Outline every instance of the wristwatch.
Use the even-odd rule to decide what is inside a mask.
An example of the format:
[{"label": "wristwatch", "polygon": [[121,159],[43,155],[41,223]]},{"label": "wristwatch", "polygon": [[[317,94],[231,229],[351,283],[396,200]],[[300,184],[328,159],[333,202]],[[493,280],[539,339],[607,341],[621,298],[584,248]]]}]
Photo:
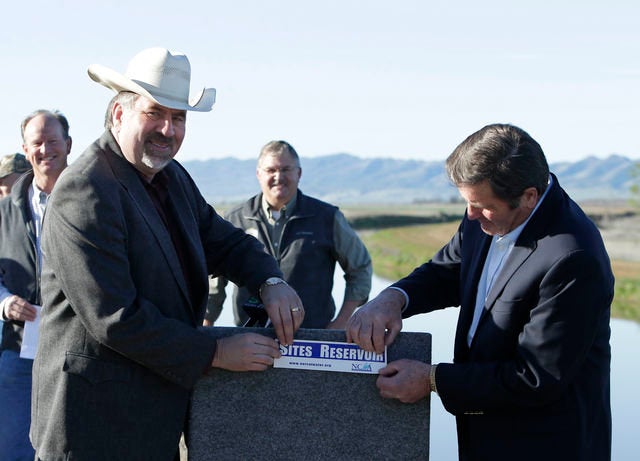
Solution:
[{"label": "wristwatch", "polygon": [[258,291],[258,292],[261,298],[262,297],[262,293],[261,295],[262,289],[266,286],[273,286],[281,284],[283,284],[287,285],[287,282],[281,278],[277,277],[271,277],[266,280],[263,283],[260,287]]},{"label": "wristwatch", "polygon": [[436,372],[437,364],[433,364],[431,365],[430,374],[430,391],[435,393],[437,394],[438,393],[435,376]]}]

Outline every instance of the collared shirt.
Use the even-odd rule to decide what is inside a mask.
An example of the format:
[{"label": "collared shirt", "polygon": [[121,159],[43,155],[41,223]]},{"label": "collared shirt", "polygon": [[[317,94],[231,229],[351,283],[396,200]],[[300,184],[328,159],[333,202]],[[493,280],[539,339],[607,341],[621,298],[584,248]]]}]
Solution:
[{"label": "collared shirt", "polygon": [[189,262],[187,246],[184,235],[180,229],[177,220],[174,216],[174,210],[170,199],[168,190],[170,179],[167,173],[163,170],[156,173],[150,182],[145,179],[145,177],[136,170],[157,212],[169,233],[180,264],[181,269],[191,297],[193,297],[194,289],[194,282],[196,275],[192,266]]},{"label": "collared shirt", "polygon": [[41,246],[42,218],[43,219],[48,199],[48,194],[45,192],[39,189],[34,178],[31,186],[28,190],[30,206],[36,238],[36,250],[38,261],[38,271],[41,270],[42,257]]},{"label": "collared shirt", "polygon": [[499,275],[518,238],[526,225],[537,210],[549,191],[552,181],[550,176],[547,188],[536,205],[534,209],[524,222],[508,233],[502,236],[494,235],[485,261],[480,279],[478,284],[478,288],[473,319],[467,335],[467,344],[470,346],[478,326],[481,315],[484,310],[487,297],[495,281]]},{"label": "collared shirt", "polygon": [[277,259],[280,255],[280,243],[283,230],[288,217],[292,216],[295,210],[297,199],[297,195],[294,195],[292,199],[282,208],[280,210],[276,210],[268,203],[263,195],[262,197],[261,206],[263,212],[266,219],[264,221],[269,231],[269,237],[275,252],[275,256]]}]

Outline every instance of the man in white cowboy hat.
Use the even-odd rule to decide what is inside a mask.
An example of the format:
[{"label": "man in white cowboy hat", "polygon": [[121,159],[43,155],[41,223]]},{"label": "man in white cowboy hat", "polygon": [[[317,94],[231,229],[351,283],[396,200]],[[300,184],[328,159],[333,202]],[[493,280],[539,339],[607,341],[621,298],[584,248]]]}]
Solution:
[{"label": "man in white cowboy hat", "polygon": [[201,375],[212,367],[236,371],[266,370],[280,354],[276,340],[251,332],[216,340],[196,328],[202,324],[208,293],[207,274],[222,275],[261,293],[279,341],[289,345],[304,316],[300,298],[283,280],[277,264],[257,240],[223,220],[204,199],[183,167],[173,159],[184,139],[187,111],[210,111],[215,99],[215,89],[205,89],[189,100],[190,65],[186,56],[158,48],[144,50],[132,59],[124,75],[102,66],[89,66],[89,77],[117,93],[109,105],[104,134],[69,167],[56,186],[44,224],[41,335],[34,367],[31,437],[38,459],[125,460],[174,460],[187,415],[190,390]]}]

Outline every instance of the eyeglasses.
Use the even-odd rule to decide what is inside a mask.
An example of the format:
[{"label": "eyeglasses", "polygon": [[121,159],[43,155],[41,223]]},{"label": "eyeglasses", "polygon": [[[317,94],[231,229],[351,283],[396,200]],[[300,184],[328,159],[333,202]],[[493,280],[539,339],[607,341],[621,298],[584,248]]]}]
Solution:
[{"label": "eyeglasses", "polygon": [[299,167],[295,166],[285,166],[287,167],[277,168],[269,167],[265,168],[261,168],[262,171],[271,176],[275,175],[278,171],[281,175],[287,175],[292,174],[292,173],[297,171]]}]

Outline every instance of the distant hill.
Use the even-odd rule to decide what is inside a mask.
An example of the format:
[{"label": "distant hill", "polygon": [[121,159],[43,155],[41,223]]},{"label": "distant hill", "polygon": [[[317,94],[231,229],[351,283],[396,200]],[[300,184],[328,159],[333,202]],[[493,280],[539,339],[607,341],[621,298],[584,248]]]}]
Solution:
[{"label": "distant hill", "polygon": [[[444,161],[401,160],[386,158],[363,158],[348,154],[336,154],[318,157],[302,158],[303,173],[300,188],[307,194],[337,204],[444,202],[458,199],[458,192],[449,182],[445,174]],[[629,198],[631,184],[630,169],[636,161],[620,155],[612,155],[606,158],[589,157],[576,162],[561,162],[550,165],[551,171],[557,175],[561,184],[573,198],[579,201],[596,200],[623,200]],[[245,200],[260,190],[255,175],[256,159],[244,160],[229,157],[202,161],[187,161],[183,163],[198,185],[206,199],[213,203],[235,203]]]}]

